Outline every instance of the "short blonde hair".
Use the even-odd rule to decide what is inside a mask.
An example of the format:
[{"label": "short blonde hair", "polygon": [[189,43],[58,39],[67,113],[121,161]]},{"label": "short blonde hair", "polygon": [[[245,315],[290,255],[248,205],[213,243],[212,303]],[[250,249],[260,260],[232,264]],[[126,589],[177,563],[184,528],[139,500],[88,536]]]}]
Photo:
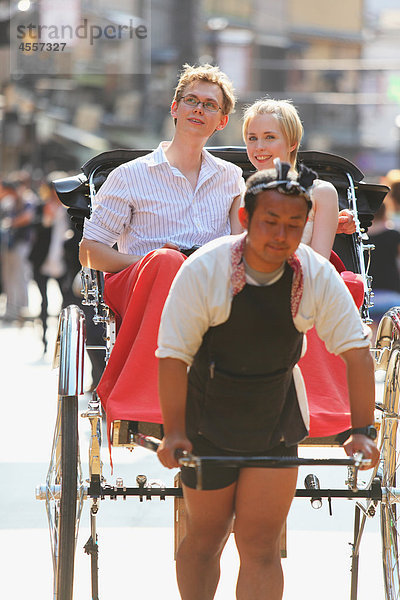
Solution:
[{"label": "short blonde hair", "polygon": [[242,132],[245,143],[250,121],[256,116],[264,114],[273,114],[279,121],[284,135],[287,142],[290,147],[296,144],[295,149],[290,152],[290,163],[294,168],[296,164],[297,154],[304,131],[299,115],[295,107],[290,100],[276,100],[267,98],[259,100],[250,106],[246,108],[243,117],[243,123]]},{"label": "short blonde hair", "polygon": [[188,85],[196,81],[203,81],[215,84],[220,87],[223,96],[222,111],[224,115],[228,115],[234,112],[235,103],[236,101],[234,93],[233,85],[227,75],[220,70],[218,66],[213,66],[209,64],[205,64],[198,67],[185,64],[179,78],[175,91],[173,101],[179,102],[183,96]]}]

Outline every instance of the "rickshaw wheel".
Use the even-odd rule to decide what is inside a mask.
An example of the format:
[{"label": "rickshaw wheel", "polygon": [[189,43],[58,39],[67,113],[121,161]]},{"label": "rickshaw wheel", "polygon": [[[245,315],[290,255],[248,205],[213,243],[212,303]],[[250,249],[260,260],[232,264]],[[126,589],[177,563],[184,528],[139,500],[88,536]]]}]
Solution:
[{"label": "rickshaw wheel", "polygon": [[378,475],[381,479],[383,497],[381,504],[381,532],[383,565],[386,600],[400,600],[399,536],[400,532],[400,523],[396,504],[399,500],[400,494],[395,490],[399,476],[398,470],[400,463],[398,444],[398,432],[400,377],[400,347],[396,345],[390,352],[386,375],[383,402],[383,416],[381,425],[380,436],[381,443],[380,447],[381,453],[380,466],[378,470]]},{"label": "rickshaw wheel", "polygon": [[70,305],[62,310],[59,321],[55,355],[53,366],[59,366],[57,414],[50,464],[46,481],[46,508],[49,522],[54,578],[54,592],[53,597],[57,600],[72,600],[74,572],[75,547],[85,492],[82,480],[82,473],[79,455],[78,428],[78,395],[83,393],[83,370],[85,346],[85,321],[83,312],[76,305]]},{"label": "rickshaw wheel", "polygon": [[54,586],[54,598],[58,600],[71,600],[73,591],[75,546],[77,526],[76,522],[79,480],[78,473],[78,396],[59,396],[58,405],[58,411],[53,443],[52,456],[48,473],[46,487],[46,505],[49,523],[53,564]]}]

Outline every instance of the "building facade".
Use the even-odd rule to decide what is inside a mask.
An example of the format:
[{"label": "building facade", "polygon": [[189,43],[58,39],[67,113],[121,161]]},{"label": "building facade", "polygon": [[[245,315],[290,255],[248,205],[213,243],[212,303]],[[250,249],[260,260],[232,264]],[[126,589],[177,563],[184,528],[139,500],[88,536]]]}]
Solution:
[{"label": "building facade", "polygon": [[[72,47],[64,56],[54,54],[43,72],[7,73],[9,45],[4,36],[3,0],[0,1],[0,77],[3,93],[2,141],[3,145],[1,171],[19,167],[30,161],[46,170],[63,167],[75,168],[100,151],[118,147],[153,147],[162,139],[168,139],[173,131],[169,108],[179,70],[185,62],[218,64],[234,81],[238,99],[237,109],[227,128],[213,137],[210,144],[241,145],[241,114],[244,106],[263,96],[292,99],[299,110],[305,126],[304,149],[315,149],[341,154],[358,163],[370,174],[377,175],[383,160],[392,166],[398,159],[399,131],[395,123],[400,110],[399,25],[391,0],[338,0],[333,4],[328,0],[150,0],[118,0],[111,5],[107,0],[72,0],[78,11],[74,20],[113,27],[148,22],[151,47],[150,70],[137,69],[138,53],[129,39],[115,40],[103,39],[93,46]],[[33,0],[25,19],[32,20],[45,7],[48,0]],[[377,68],[368,67],[378,58]]]}]

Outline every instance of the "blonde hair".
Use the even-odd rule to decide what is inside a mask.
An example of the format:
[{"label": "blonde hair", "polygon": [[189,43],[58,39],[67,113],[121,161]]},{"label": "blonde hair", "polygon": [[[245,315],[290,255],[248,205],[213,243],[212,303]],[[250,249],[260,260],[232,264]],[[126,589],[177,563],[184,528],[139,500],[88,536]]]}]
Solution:
[{"label": "blonde hair", "polygon": [[197,67],[185,64],[179,78],[175,91],[173,101],[179,102],[183,96],[188,85],[196,81],[203,81],[215,84],[219,86],[222,92],[223,97],[222,108],[223,115],[230,115],[234,110],[236,100],[232,83],[225,73],[220,70],[219,67],[206,64]]},{"label": "blonde hair", "polygon": [[259,100],[250,106],[246,108],[243,117],[243,122],[242,133],[245,143],[250,122],[255,116],[266,114],[271,114],[275,116],[280,123],[284,136],[289,147],[297,145],[290,153],[290,162],[293,167],[296,165],[297,155],[304,130],[298,113],[295,107],[290,100],[276,100],[267,98]]}]

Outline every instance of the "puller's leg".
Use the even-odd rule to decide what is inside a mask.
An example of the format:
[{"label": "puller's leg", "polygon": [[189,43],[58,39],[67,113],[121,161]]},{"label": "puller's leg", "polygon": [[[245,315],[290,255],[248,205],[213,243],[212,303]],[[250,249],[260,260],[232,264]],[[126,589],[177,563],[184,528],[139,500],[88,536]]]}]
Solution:
[{"label": "puller's leg", "polygon": [[293,498],[296,490],[297,472],[296,468],[279,469],[247,468],[241,469],[237,486],[235,509],[236,515],[234,529],[236,543],[240,557],[240,567],[237,588],[237,600],[281,600],[283,592],[283,577],[280,554],[280,536]]},{"label": "puller's leg", "polygon": [[213,600],[216,591],[220,575],[220,556],[231,531],[233,515],[234,498],[236,487],[236,482],[224,488],[215,490],[195,490],[183,485],[183,490],[187,514],[187,533],[178,550],[176,563],[178,584],[182,600]]}]

